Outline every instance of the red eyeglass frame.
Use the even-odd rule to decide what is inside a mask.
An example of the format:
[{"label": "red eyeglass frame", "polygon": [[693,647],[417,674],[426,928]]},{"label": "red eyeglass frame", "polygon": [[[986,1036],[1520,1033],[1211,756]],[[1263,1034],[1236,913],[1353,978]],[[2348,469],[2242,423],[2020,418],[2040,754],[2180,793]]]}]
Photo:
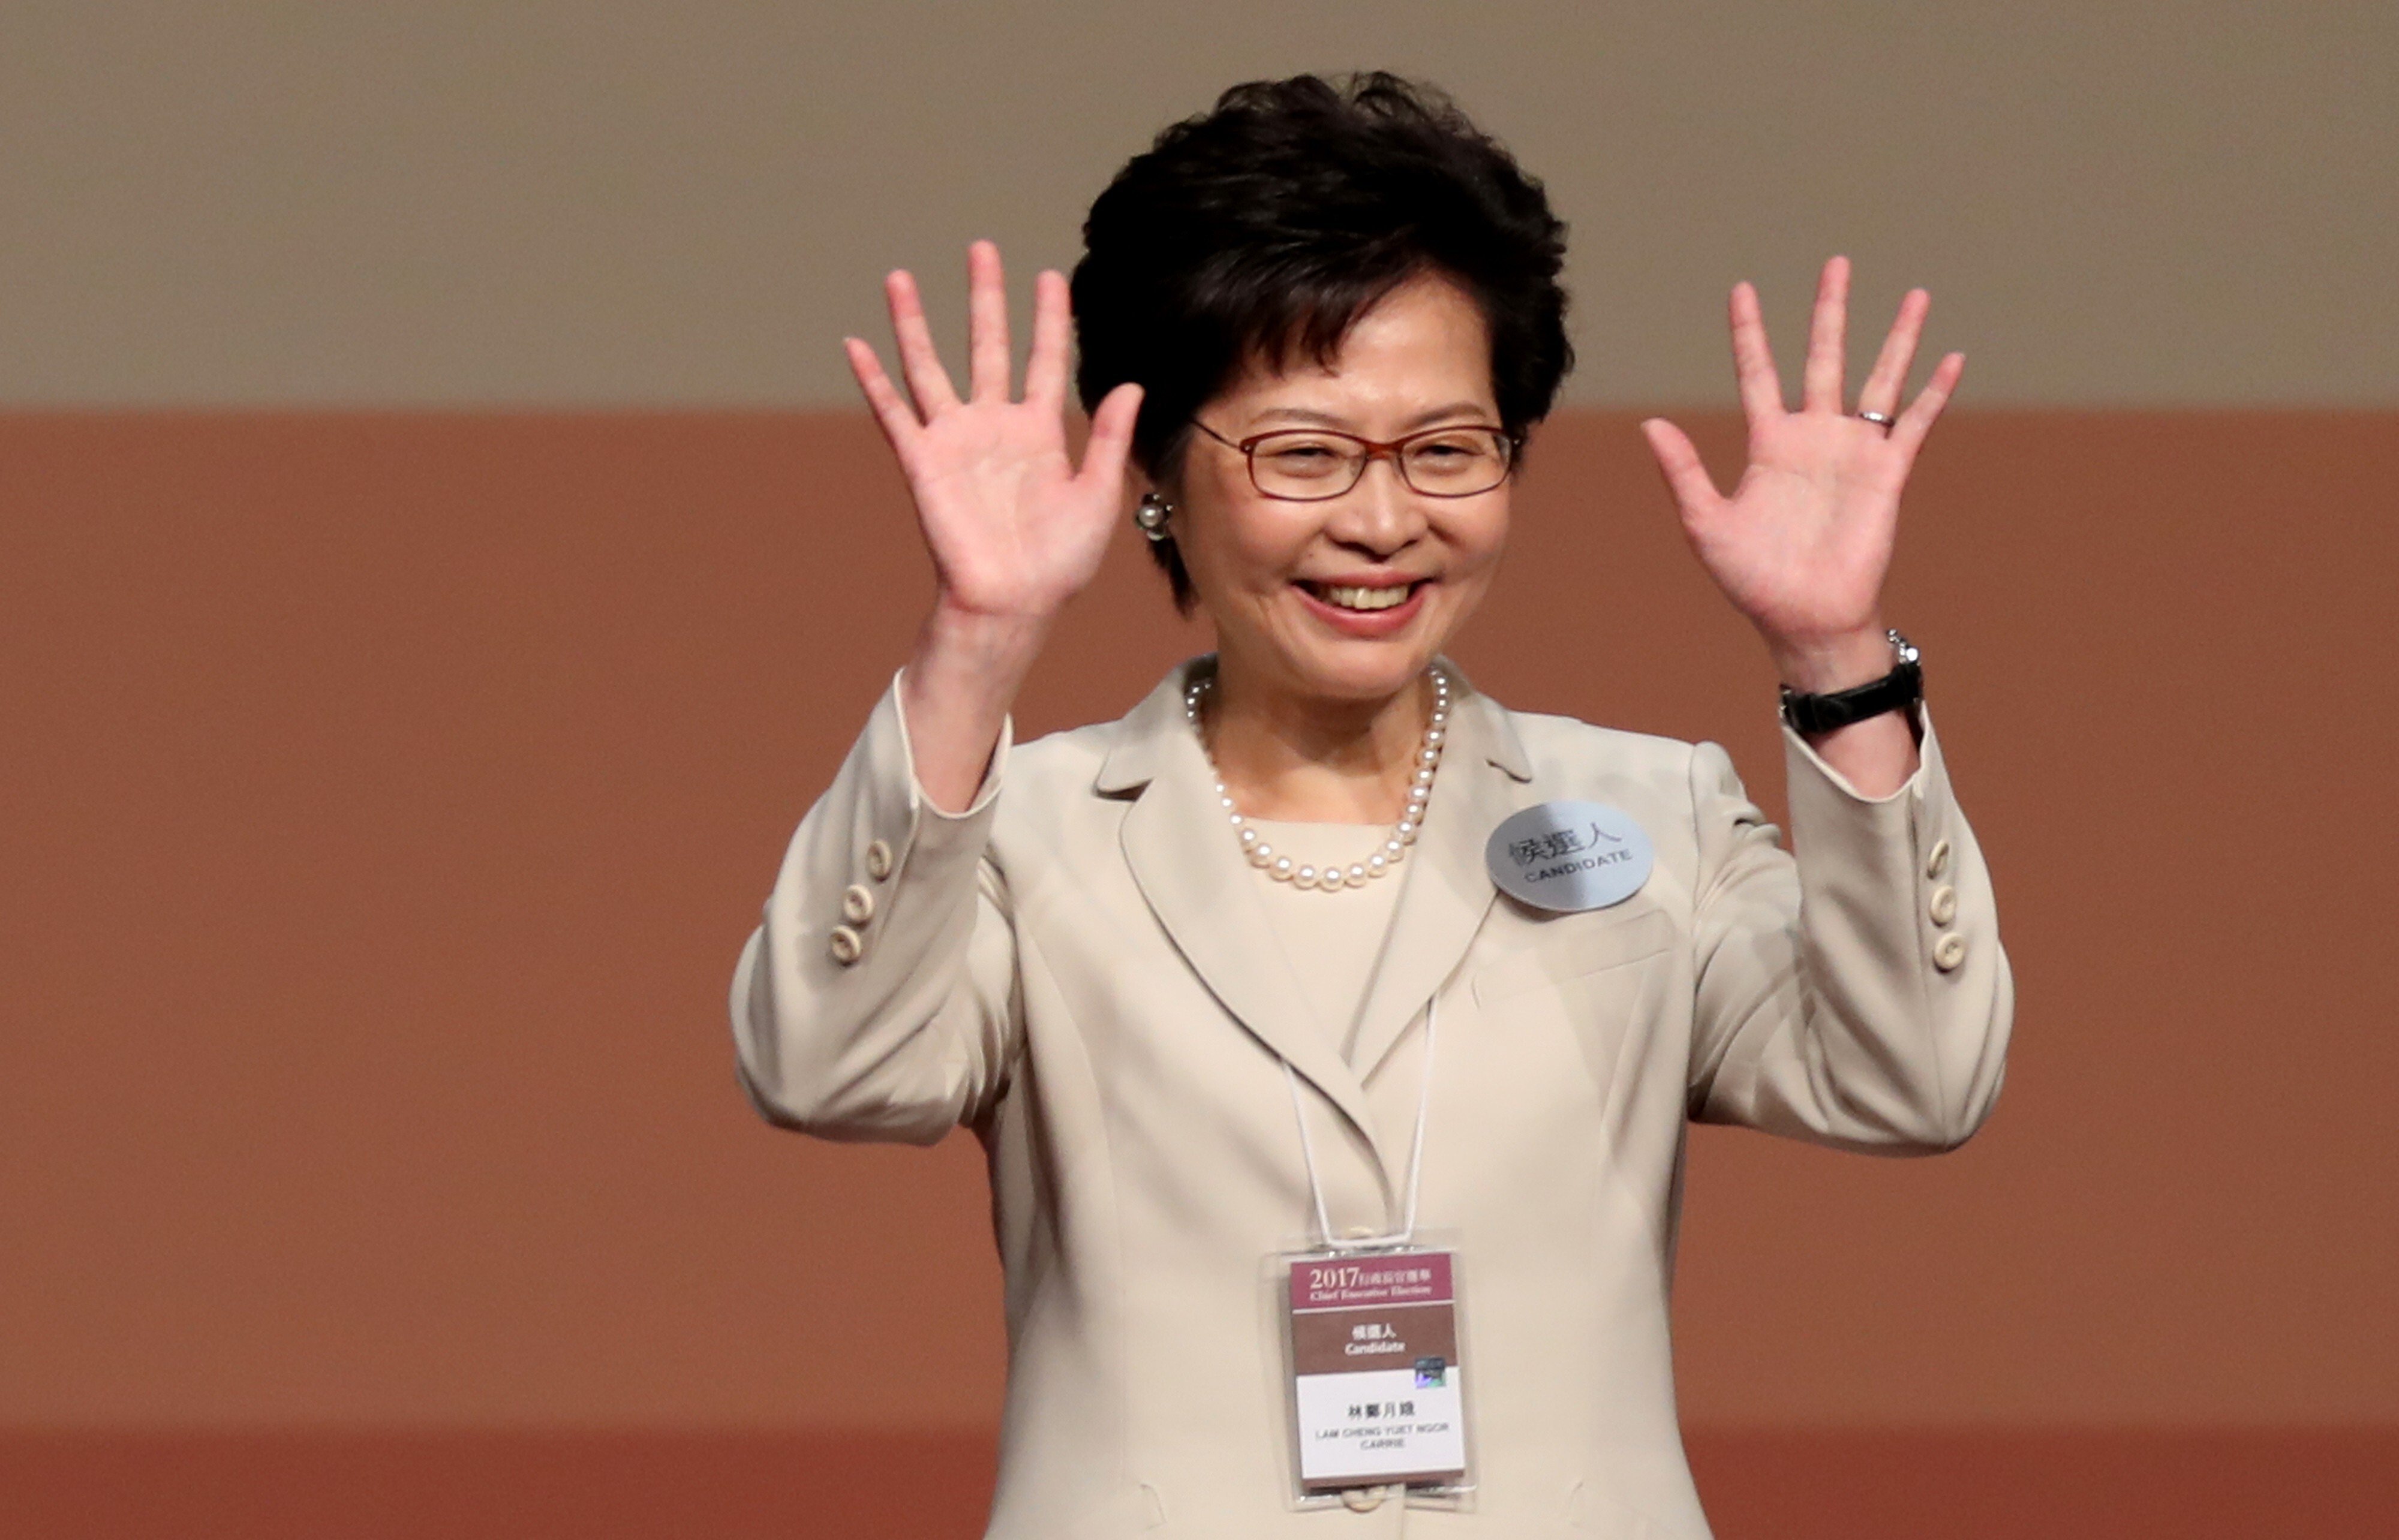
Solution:
[{"label": "red eyeglass frame", "polygon": [[[1242,453],[1253,487],[1263,496],[1282,501],[1326,501],[1345,495],[1362,482],[1367,468],[1376,459],[1389,458],[1404,485],[1420,495],[1440,498],[1458,498],[1484,495],[1504,484],[1512,471],[1523,439],[1502,427],[1487,424],[1449,424],[1423,429],[1389,441],[1373,440],[1362,436],[1327,428],[1303,427],[1274,429],[1236,441],[1227,438],[1195,417],[1188,420],[1190,425],[1220,444]],[[1267,439],[1286,436],[1330,437],[1356,444],[1365,450],[1352,481],[1338,491],[1307,497],[1268,491],[1257,480],[1254,448]],[[1507,448],[1500,478],[1489,486],[1468,492],[1446,492],[1421,488],[1409,478],[1402,451],[1415,441],[1468,429],[1495,434]]]}]

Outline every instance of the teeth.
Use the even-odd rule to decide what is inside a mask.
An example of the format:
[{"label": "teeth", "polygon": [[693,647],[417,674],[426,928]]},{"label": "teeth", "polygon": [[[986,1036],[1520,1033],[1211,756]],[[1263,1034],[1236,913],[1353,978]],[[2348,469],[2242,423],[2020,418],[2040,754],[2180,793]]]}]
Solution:
[{"label": "teeth", "polygon": [[1318,591],[1331,604],[1353,610],[1375,611],[1394,607],[1405,601],[1412,590],[1408,585],[1376,588],[1340,586],[1323,586]]}]

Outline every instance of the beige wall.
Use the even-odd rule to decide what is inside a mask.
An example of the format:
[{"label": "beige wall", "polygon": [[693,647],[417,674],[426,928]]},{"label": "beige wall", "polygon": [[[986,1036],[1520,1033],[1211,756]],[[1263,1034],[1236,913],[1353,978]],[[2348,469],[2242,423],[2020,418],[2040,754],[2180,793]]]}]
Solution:
[{"label": "beige wall", "polygon": [[1934,343],[1972,353],[1971,402],[2036,404],[2399,404],[2399,229],[2392,150],[2399,136],[2399,6],[2353,3],[1595,4],[1530,0],[992,6],[721,0],[357,5],[11,0],[0,32],[0,402],[140,404],[834,404],[848,400],[835,338],[876,324],[876,275],[894,263],[927,268],[945,300],[963,242],[991,234],[1023,265],[1071,261],[1081,210],[1113,168],[1159,127],[1240,77],[1381,64],[1441,78],[1545,177],[1575,226],[1582,401],[1726,401],[1720,294],[1736,276],[1760,278],[1787,335],[1817,261],[1838,249],[1859,259],[1865,315],[1920,280],[1939,295]]}]

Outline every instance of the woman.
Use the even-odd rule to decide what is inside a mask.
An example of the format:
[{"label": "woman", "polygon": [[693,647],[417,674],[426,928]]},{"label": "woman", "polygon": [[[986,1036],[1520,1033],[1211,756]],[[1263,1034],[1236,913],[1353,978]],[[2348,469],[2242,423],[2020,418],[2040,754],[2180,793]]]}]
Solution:
[{"label": "woman", "polygon": [[[1678,429],[1644,425],[1701,561],[1763,639],[1785,683],[1796,860],[1744,795],[1724,751],[1502,709],[1441,656],[1498,570],[1521,449],[1565,371],[1562,232],[1536,183],[1433,92],[1377,75],[1241,86],[1128,165],[1093,208],[1071,297],[1091,436],[1078,468],[1064,439],[1069,289],[1042,274],[1023,399],[1014,401],[998,253],[971,250],[969,388],[959,396],[935,353],[912,279],[893,274],[888,296],[910,402],[860,341],[848,357],[912,489],[939,589],[914,652],[793,844],[732,992],[742,1075],[768,1116],[822,1137],[932,1141],[964,1124],[988,1150],[1011,1348],[994,1536],[1482,1533],[1705,1535],[1674,1421],[1667,1305],[1687,1120],[1733,1122],[1860,1150],[1941,1151],[1972,1134],[1998,1094],[2012,1000],[1986,874],[1877,603],[1907,468],[1961,372],[1953,354],[1904,412],[1899,399],[1929,302],[1910,293],[1850,415],[1842,410],[1845,263],[1823,269],[1799,411],[1785,411],[1751,289],[1730,303],[1751,464],[1733,496],[1719,495]],[[1011,748],[1009,708],[1060,606],[1094,576],[1131,461],[1148,487],[1135,515],[1182,601],[1213,623],[1216,654],[1179,668],[1124,719]]]}]

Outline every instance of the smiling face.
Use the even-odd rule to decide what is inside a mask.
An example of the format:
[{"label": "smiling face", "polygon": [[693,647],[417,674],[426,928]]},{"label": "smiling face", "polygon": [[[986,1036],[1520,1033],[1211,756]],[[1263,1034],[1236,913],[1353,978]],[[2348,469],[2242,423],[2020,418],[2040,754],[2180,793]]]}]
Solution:
[{"label": "smiling face", "polygon": [[[1215,625],[1226,679],[1298,699],[1362,703],[1391,698],[1418,676],[1481,601],[1495,574],[1508,531],[1512,481],[1467,497],[1429,496],[1407,486],[1390,458],[1373,460],[1350,492],[1320,502],[1274,499],[1257,491],[1240,451],[1197,431],[1190,436],[1174,492],[1173,534],[1200,603]],[[1402,284],[1359,317],[1329,363],[1295,358],[1284,373],[1255,365],[1195,415],[1211,431],[1232,442],[1286,429],[1321,427],[1384,443],[1436,426],[1498,426],[1487,327],[1474,300],[1448,278],[1427,275]]]}]

